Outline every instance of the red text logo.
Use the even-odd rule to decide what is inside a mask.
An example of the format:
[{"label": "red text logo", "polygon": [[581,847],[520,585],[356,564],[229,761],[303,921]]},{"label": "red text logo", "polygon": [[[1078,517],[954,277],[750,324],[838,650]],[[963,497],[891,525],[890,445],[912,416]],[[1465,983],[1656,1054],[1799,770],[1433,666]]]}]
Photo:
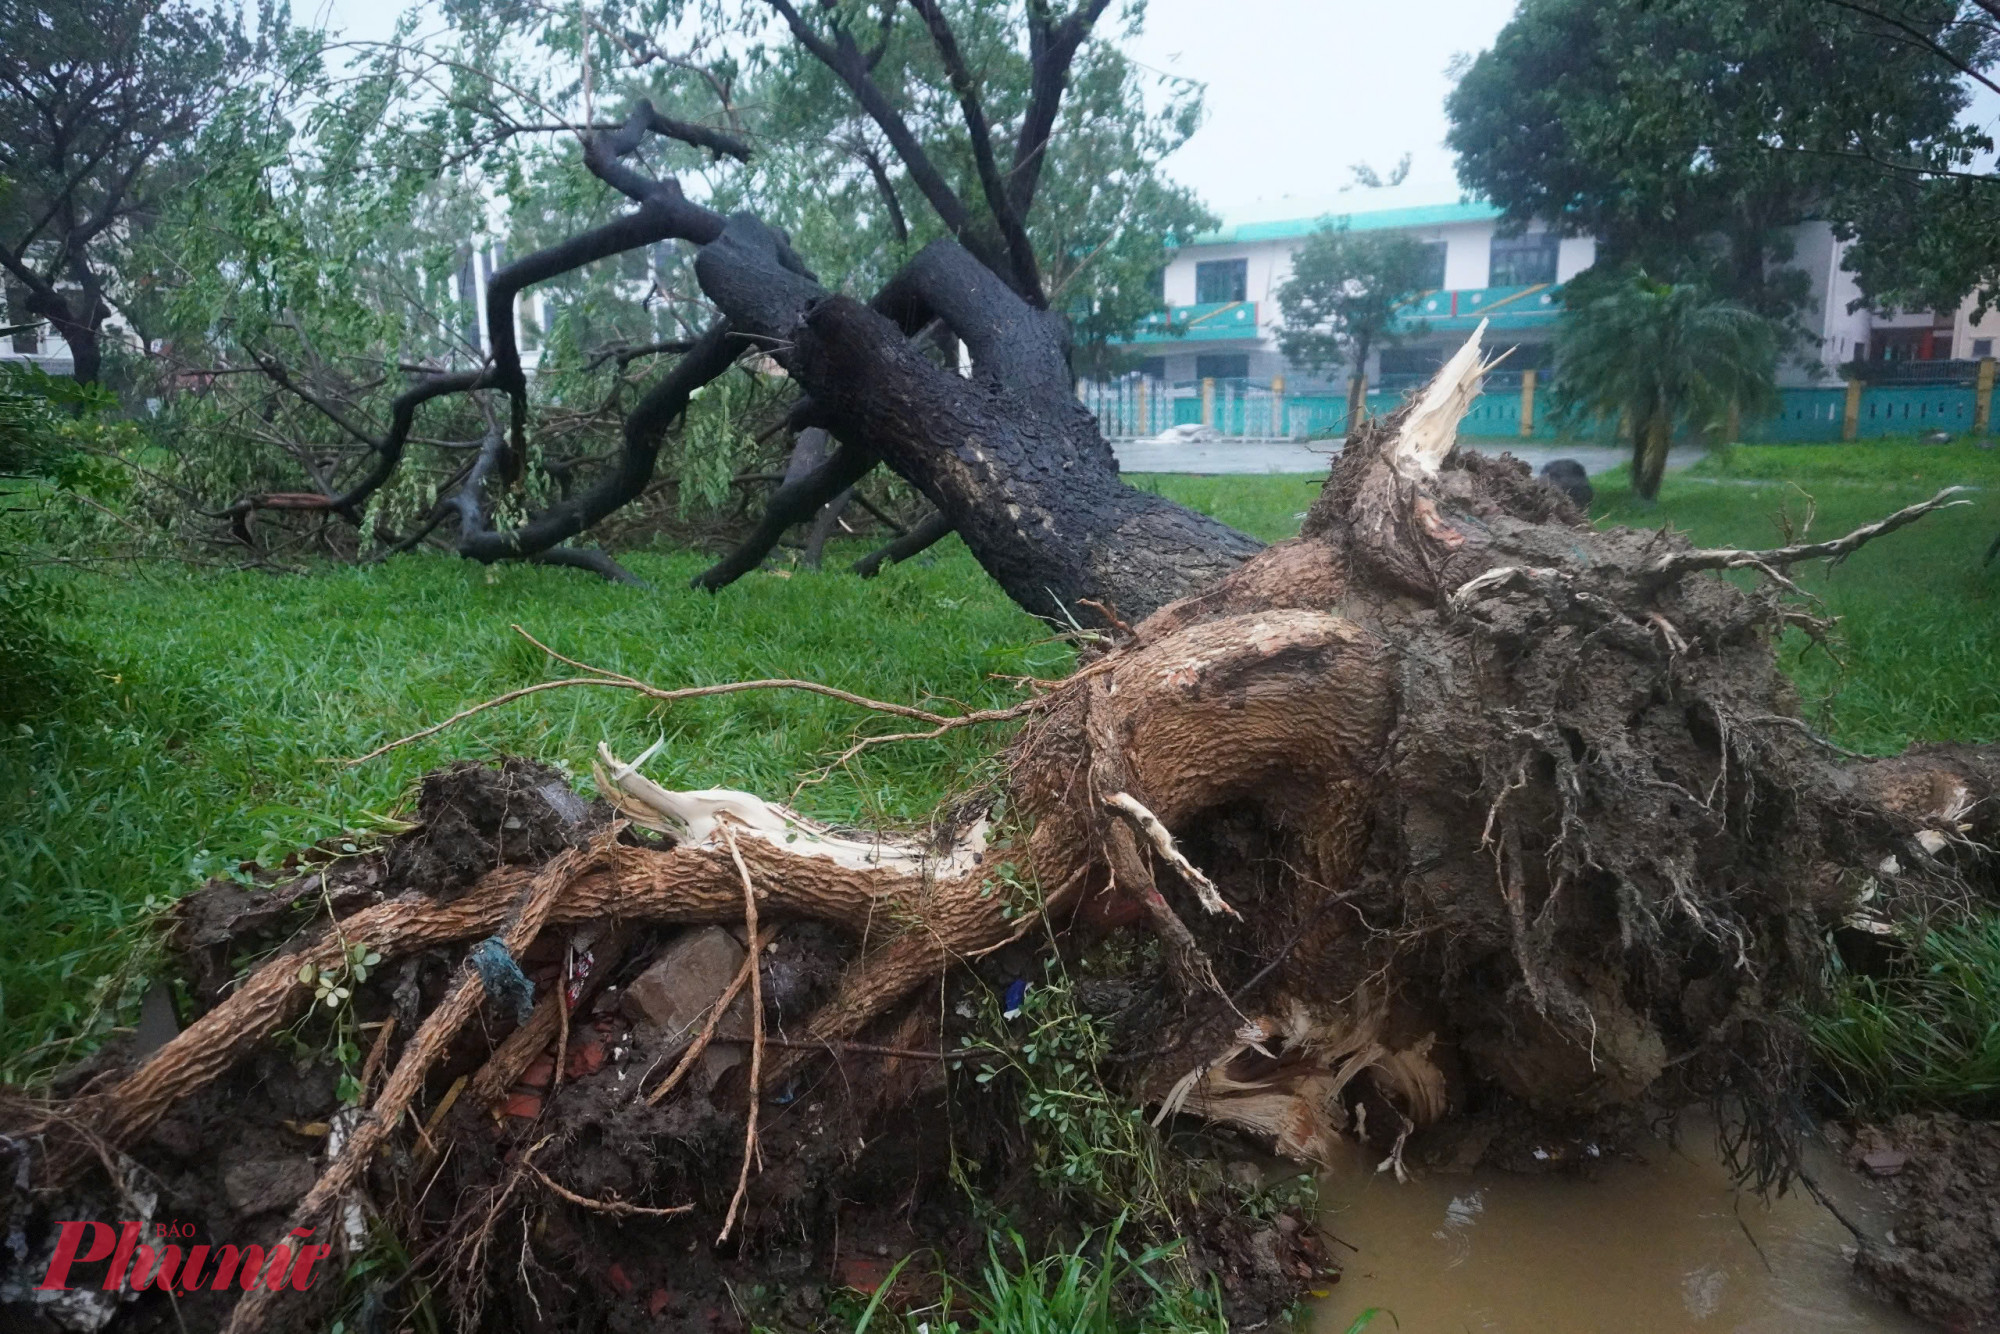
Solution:
[{"label": "red text logo", "polygon": [[153,1224],[152,1244],[140,1244],[148,1225],[130,1220],[117,1226],[95,1221],[61,1221],[55,1252],[39,1290],[69,1290],[73,1266],[111,1260],[101,1285],[104,1290],[223,1291],[235,1286],[246,1292],[262,1285],[274,1292],[287,1288],[304,1292],[316,1280],[315,1265],[333,1252],[331,1245],[305,1244],[313,1229],[293,1229],[289,1241],[274,1246],[268,1255],[260,1245],[245,1246],[194,1244],[185,1251],[165,1238],[195,1234],[192,1225]]}]

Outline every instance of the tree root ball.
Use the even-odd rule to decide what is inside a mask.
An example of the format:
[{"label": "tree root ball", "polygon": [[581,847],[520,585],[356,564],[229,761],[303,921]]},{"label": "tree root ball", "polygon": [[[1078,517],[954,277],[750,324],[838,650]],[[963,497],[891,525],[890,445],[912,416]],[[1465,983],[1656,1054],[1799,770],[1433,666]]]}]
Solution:
[{"label": "tree root ball", "polygon": [[[1592,530],[1567,496],[1516,463],[1451,448],[1481,370],[1477,337],[1416,400],[1353,434],[1300,532],[1180,600],[1087,646],[1075,674],[1033,698],[998,779],[912,835],[834,829],[744,792],[667,792],[603,749],[592,809],[527,765],[455,769],[425,790],[422,829],[318,871],[326,896],[291,893],[296,915],[185,909],[183,942],[211,971],[256,947],[271,959],[235,985],[201,988],[206,1013],[121,1079],[98,1079],[61,1104],[16,1109],[16,1142],[43,1135],[22,1179],[41,1209],[95,1172],[182,1159],[245,1116],[321,1173],[305,1199],[267,1205],[255,1227],[349,1227],[363,1198],[393,1224],[466,1323],[497,1302],[524,1328],[575,1317],[598,1288],[652,1302],[640,1237],[703,1274],[842,1274],[853,1243],[904,1249],[953,1234],[968,1179],[1031,1219],[1064,1214],[1019,1081],[1021,1041],[999,1016],[1032,986],[1067,977],[1067,1010],[1039,1028],[1122,1109],[1100,1128],[1221,1126],[1311,1164],[1358,1140],[1397,1170],[1428,1129],[1469,1110],[1566,1123],[1698,1099],[1719,1103],[1740,1168],[1767,1183],[1791,1172],[1803,1103],[1803,1045],[1793,1020],[1839,938],[1992,897],[1997,759],[1988,747],[1931,748],[1877,761],[1840,753],[1805,723],[1773,648],[1785,627],[1824,635],[1782,570],[1810,556],[1839,556],[1948,500],[1913,507],[1834,543],[1762,553],[1697,551],[1672,531]],[[245,1085],[356,949],[379,959],[352,1004],[370,1049],[347,1109],[325,1095],[259,1102]],[[1178,1197],[1208,1200],[1170,1218],[1197,1272],[1223,1273],[1228,1255],[1267,1257],[1271,1284],[1230,1300],[1292,1299],[1325,1265],[1301,1229],[1256,1236],[1189,1177]],[[527,1020],[482,991],[467,954],[497,935],[536,997]],[[264,1324],[275,1299],[252,1298],[229,1316],[237,1334]],[[645,974],[702,933],[703,966]],[[663,1306],[699,1320],[702,1299],[664,1285]]]}]

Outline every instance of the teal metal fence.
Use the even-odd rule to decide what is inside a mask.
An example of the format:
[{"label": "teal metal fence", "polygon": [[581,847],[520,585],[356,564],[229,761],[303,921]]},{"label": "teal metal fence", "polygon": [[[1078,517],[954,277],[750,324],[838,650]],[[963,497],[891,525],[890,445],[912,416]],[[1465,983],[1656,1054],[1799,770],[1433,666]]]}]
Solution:
[{"label": "teal metal fence", "polygon": [[1744,423],[1741,433],[1747,442],[1807,442],[1840,440],[1846,393],[1844,388],[1826,389],[1795,389],[1781,391],[1779,411],[1770,417]]},{"label": "teal metal fence", "polygon": [[1870,386],[1864,394],[1857,420],[1857,436],[1867,438],[1941,430],[1957,435],[1969,430],[1973,421],[1974,389],[1963,386]]},{"label": "teal metal fence", "polygon": [[[1086,384],[1078,391],[1109,439],[1149,438],[1172,426],[1210,425],[1222,437],[1245,439],[1313,439],[1337,436],[1345,430],[1348,402],[1344,394],[1274,393],[1267,387],[1215,380],[1206,407],[1201,383],[1140,382],[1135,378],[1108,384]],[[1977,392],[1973,385],[1868,385],[1862,392],[1856,419],[1856,438],[1865,439],[1942,430],[1958,437],[1973,430]],[[1778,410],[1767,418],[1743,420],[1739,436],[1746,442],[1830,442],[1842,440],[1847,393],[1844,387],[1783,389]],[[1484,393],[1474,400],[1460,433],[1471,438],[1521,439],[1522,390]],[[1561,427],[1553,420],[1546,385],[1536,396],[1530,440],[1548,442],[1567,440],[1609,442],[1613,435],[1608,422],[1583,429]],[[1401,390],[1369,392],[1365,410],[1376,417],[1394,410],[1407,396]]]}]

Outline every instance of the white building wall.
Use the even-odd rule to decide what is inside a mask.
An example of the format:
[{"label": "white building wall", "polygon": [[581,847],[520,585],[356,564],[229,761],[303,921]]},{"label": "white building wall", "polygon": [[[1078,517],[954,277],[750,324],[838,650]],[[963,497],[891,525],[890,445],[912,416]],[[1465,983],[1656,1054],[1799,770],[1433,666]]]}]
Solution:
[{"label": "white building wall", "polygon": [[[1957,313],[1954,325],[1952,357],[1964,359],[2000,355],[2000,309],[1989,309],[1982,319],[1974,319],[1976,301],[1969,296]],[[1989,344],[1982,349],[1981,343]]]},{"label": "white building wall", "polygon": [[1564,237],[1559,243],[1557,262],[1557,283],[1566,283],[1594,264],[1596,257],[1596,242],[1594,237],[1582,236],[1578,237]]}]

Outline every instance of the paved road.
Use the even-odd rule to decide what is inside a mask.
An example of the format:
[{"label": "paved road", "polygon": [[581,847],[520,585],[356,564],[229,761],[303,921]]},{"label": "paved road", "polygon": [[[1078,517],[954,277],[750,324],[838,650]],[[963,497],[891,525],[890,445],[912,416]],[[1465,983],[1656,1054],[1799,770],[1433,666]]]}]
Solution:
[{"label": "paved road", "polygon": [[[1291,442],[1250,442],[1230,441],[1184,444],[1126,441],[1114,443],[1114,450],[1124,471],[1196,474],[1313,474],[1326,472],[1339,441]],[[1598,474],[1628,461],[1629,452],[1617,447],[1578,444],[1521,446],[1499,442],[1479,442],[1470,447],[1489,453],[1510,452],[1537,470],[1555,458],[1573,458],[1582,464],[1588,474]],[[1683,446],[1670,451],[1666,470],[1678,471],[1701,459],[1706,452],[1698,446]]]}]

